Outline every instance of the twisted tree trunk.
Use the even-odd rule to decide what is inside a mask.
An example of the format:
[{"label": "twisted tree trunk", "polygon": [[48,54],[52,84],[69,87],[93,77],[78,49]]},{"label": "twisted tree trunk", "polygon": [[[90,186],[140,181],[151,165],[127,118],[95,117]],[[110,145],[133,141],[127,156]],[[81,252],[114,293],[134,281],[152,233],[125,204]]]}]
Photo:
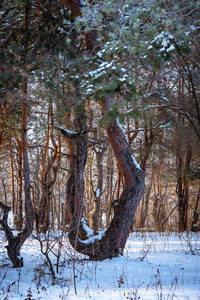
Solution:
[{"label": "twisted tree trunk", "polygon": [[[117,256],[122,253],[127,239],[131,230],[136,209],[142,196],[144,189],[144,177],[143,172],[132,155],[130,146],[127,140],[118,120],[114,119],[107,125],[107,132],[109,141],[116,157],[119,168],[125,182],[124,189],[114,210],[114,216],[108,228],[102,233],[95,235],[95,232],[90,229],[83,217],[84,201],[83,203],[84,189],[84,183],[83,176],[87,155],[87,140],[86,121],[84,109],[81,105],[74,109],[75,115],[75,128],[77,132],[72,135],[62,129],[57,127],[65,137],[73,140],[75,145],[74,164],[71,175],[72,180],[70,208],[72,218],[70,223],[69,240],[72,246],[79,252],[86,254],[92,259],[101,260]],[[65,2],[70,9],[74,17],[81,15],[82,1],[78,0],[77,1],[65,0]],[[94,51],[95,31],[91,30],[85,37],[87,50]],[[114,98],[109,97],[102,102],[103,111],[111,108]],[[76,98],[82,103],[80,94],[78,93]],[[78,86],[75,91],[79,91]]]},{"label": "twisted tree trunk", "polygon": [[[132,227],[133,222],[136,209],[142,196],[144,189],[144,177],[143,172],[131,153],[131,149],[121,126],[118,120],[114,119],[107,125],[107,135],[117,160],[122,176],[124,177],[125,187],[114,210],[114,216],[108,228],[104,231],[97,234],[90,229],[83,217],[84,202],[83,204],[84,189],[83,174],[85,166],[87,153],[87,138],[82,115],[82,117],[77,118],[77,122],[79,126],[79,132],[74,139],[75,147],[76,151],[75,156],[75,161],[73,170],[74,182],[74,195],[72,218],[68,237],[71,244],[77,251],[87,255],[92,259],[97,260],[101,260],[117,256],[123,253],[124,247]],[[67,138],[67,133],[61,131]],[[80,133],[84,131],[84,135]]]}]

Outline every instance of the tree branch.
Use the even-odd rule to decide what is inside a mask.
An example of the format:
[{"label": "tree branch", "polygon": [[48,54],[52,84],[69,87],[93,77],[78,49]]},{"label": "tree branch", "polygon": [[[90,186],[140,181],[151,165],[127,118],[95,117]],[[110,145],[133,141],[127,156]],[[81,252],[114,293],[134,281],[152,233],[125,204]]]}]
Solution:
[{"label": "tree branch", "polygon": [[64,137],[68,139],[73,140],[80,137],[80,136],[85,135],[88,131],[88,129],[84,130],[80,132],[76,132],[68,130],[60,126],[54,125],[54,127],[60,131]]}]

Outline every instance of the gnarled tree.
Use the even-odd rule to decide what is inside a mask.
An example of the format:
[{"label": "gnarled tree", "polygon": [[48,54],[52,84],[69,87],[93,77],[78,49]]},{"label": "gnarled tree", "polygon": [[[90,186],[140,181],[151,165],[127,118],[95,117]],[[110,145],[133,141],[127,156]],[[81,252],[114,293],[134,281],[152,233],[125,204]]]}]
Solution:
[{"label": "gnarled tree", "polygon": [[[89,256],[91,259],[100,260],[117,256],[122,254],[133,223],[135,212],[144,191],[144,177],[143,172],[133,156],[131,150],[130,146],[121,126],[118,119],[113,118],[108,123],[106,129],[109,141],[113,150],[120,170],[124,180],[124,189],[122,192],[118,202],[115,206],[113,219],[106,230],[97,234],[92,231],[83,217],[84,203],[84,186],[83,175],[86,162],[87,152],[87,139],[84,114],[75,117],[75,121],[77,132],[72,135],[69,135],[68,131],[61,128],[57,127],[65,137],[73,140],[75,145],[74,162],[74,167],[71,176],[75,179],[72,181],[73,187],[73,201],[71,201],[71,207],[72,217],[69,230],[69,240],[74,249]],[[114,99],[110,97],[104,100],[103,109],[109,110]]]}]

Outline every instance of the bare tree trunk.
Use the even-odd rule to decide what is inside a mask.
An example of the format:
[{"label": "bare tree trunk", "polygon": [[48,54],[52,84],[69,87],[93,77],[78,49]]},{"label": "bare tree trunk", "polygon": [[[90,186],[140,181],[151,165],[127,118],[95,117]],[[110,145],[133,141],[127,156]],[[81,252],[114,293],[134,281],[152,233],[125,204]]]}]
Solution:
[{"label": "bare tree trunk", "polygon": [[187,175],[190,165],[191,157],[191,151],[190,147],[189,147],[186,152],[185,157],[185,161],[184,163],[184,159],[180,153],[177,153],[177,186],[176,190],[178,197],[178,203],[179,221],[179,225],[178,223],[179,228],[179,232],[181,232],[187,230],[188,216],[188,212],[189,196],[188,192],[189,186]]},{"label": "bare tree trunk", "polygon": [[196,204],[194,210],[192,223],[191,226],[191,231],[195,232],[199,232],[200,230],[200,224],[199,220],[200,222],[199,217],[200,213],[198,211],[199,202],[200,198],[200,188],[197,195]]},{"label": "bare tree trunk", "polygon": [[[73,210],[74,196],[75,198],[74,182],[75,178],[74,177],[74,153],[75,149],[74,148],[74,144],[72,140],[64,138],[66,145],[67,143],[68,151],[68,168],[70,171],[70,175],[67,181],[66,188],[66,197],[64,207],[63,226],[69,225],[70,222],[72,218]],[[66,125],[69,126],[70,124],[69,119],[70,121],[70,113],[68,113],[67,116],[66,121]]]},{"label": "bare tree trunk", "polygon": [[158,231],[160,232],[164,230],[165,220],[166,219],[165,204],[164,200],[167,189],[167,185],[166,184],[164,192],[162,192],[162,184],[163,166],[163,162],[161,162],[156,178],[155,179],[153,175],[153,188],[154,196],[153,211],[153,215],[156,231]]},{"label": "bare tree trunk", "polygon": [[22,142],[17,138],[16,137],[17,147],[17,162],[18,172],[17,176],[18,184],[17,203],[17,216],[16,225],[18,230],[21,231],[23,226],[23,218],[22,214],[23,210],[23,202],[22,198],[23,186],[22,176],[23,174],[23,170],[22,163],[23,165],[22,148]]},{"label": "bare tree trunk", "polygon": [[15,218],[16,206],[15,188],[14,178],[14,174],[13,159],[12,147],[11,139],[11,137],[9,142],[10,150],[10,167],[11,183],[11,187],[12,203],[12,210],[14,218]]},{"label": "bare tree trunk", "polygon": [[[150,122],[149,127],[149,136],[148,133],[148,129],[146,121],[146,117],[145,119],[145,124],[144,139],[143,144],[141,147],[141,159],[140,157],[141,163],[141,167],[144,172],[145,172],[146,166],[147,161],[149,157],[151,148],[153,144],[154,136],[152,126],[152,122]],[[142,229],[144,227],[146,218],[148,213],[149,202],[150,194],[152,186],[153,173],[153,169],[151,174],[150,181],[150,182],[143,196],[142,200],[142,204],[140,214],[140,221],[139,225]]]},{"label": "bare tree trunk", "polygon": [[[107,208],[105,214],[106,212],[106,227],[108,227],[112,218],[113,207],[115,196],[114,198],[115,192],[115,186],[113,189],[114,183],[114,167],[115,163],[113,157],[113,155],[111,147],[109,147],[108,150],[106,173],[106,182],[107,180],[106,187],[106,194],[105,196],[107,200]],[[121,173],[120,175],[120,182],[121,180]],[[119,178],[118,177],[118,181],[117,184],[119,182]],[[117,190],[116,193],[117,195]],[[118,198],[119,200],[119,197]]]},{"label": "bare tree trunk", "polygon": [[7,191],[4,179],[4,177],[1,179],[4,192],[5,202],[6,206],[7,204]]},{"label": "bare tree trunk", "polygon": [[[146,189],[144,195],[143,193],[142,202],[140,214],[140,218],[139,225],[140,228],[144,228],[145,227],[145,223],[148,213],[149,203],[150,195],[152,188],[152,182],[153,176],[151,173],[149,181],[150,179],[150,181]],[[153,174],[153,169],[152,172]]]}]

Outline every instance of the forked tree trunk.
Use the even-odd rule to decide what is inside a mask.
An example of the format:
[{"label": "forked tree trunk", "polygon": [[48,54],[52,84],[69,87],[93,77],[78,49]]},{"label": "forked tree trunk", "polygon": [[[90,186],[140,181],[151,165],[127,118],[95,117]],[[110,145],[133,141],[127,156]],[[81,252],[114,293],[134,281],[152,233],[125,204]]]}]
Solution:
[{"label": "forked tree trunk", "polygon": [[71,244],[77,251],[87,255],[92,259],[97,260],[101,260],[117,256],[123,253],[124,247],[132,227],[133,222],[136,209],[142,196],[144,189],[144,177],[143,172],[135,160],[131,152],[131,149],[119,122],[114,118],[107,126],[107,130],[108,138],[114,152],[119,167],[125,183],[125,187],[114,210],[114,216],[108,228],[102,233],[90,236],[91,231],[83,217],[83,212],[84,206],[83,201],[84,189],[83,174],[85,166],[87,153],[87,139],[86,134],[81,134],[84,130],[83,116],[76,119],[79,126],[79,133],[74,140],[76,148],[74,170],[74,196],[73,215],[70,225],[70,229],[68,237]]}]

